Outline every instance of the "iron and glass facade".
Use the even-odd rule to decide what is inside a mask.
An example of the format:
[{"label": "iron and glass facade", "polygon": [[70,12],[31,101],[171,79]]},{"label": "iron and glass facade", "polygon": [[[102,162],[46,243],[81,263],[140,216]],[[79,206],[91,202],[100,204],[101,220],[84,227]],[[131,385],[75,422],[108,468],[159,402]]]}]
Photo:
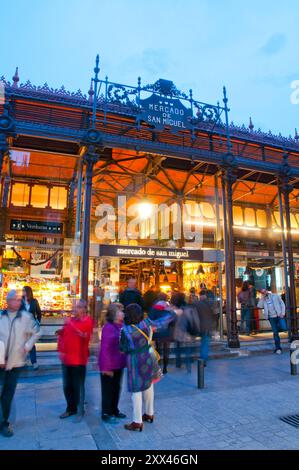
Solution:
[{"label": "iron and glass facade", "polygon": [[[50,89],[47,85],[37,87],[28,82],[20,85],[17,71],[11,83],[3,79],[5,94],[0,110],[1,224],[0,232],[2,297],[8,287],[30,282],[41,293],[45,312],[69,311],[73,296],[92,297],[98,284],[106,289],[112,300],[129,276],[135,275],[142,290],[158,284],[164,290],[198,288],[203,281],[213,290],[218,300],[220,317],[219,328],[227,335],[229,347],[239,347],[238,324],[239,317],[236,292],[242,280],[250,279],[258,289],[265,287],[279,293],[285,290],[290,336],[298,335],[297,308],[299,297],[299,152],[298,135],[286,138],[255,130],[251,120],[248,127],[229,124],[228,102],[225,89],[221,104],[213,105],[196,101],[191,91],[187,94],[180,92],[171,81],[161,80],[152,85],[143,86],[139,78],[135,87],[117,84],[101,79],[98,60],[88,95]],[[160,206],[157,216],[153,217],[152,208]],[[200,238],[192,237],[192,233],[200,233]]]}]

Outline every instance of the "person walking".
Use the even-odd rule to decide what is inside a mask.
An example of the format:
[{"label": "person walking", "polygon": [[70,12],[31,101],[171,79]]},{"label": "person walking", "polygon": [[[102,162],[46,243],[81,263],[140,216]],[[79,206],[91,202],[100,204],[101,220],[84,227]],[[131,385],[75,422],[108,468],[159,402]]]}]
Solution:
[{"label": "person walking", "polygon": [[85,300],[79,300],[75,305],[74,314],[71,318],[67,319],[62,329],[58,331],[58,350],[62,364],[63,380],[63,388],[67,406],[66,411],[59,416],[62,420],[78,413],[79,405],[81,403],[79,416],[84,414],[84,388],[86,372],[86,367],[89,356],[89,344],[93,328],[93,321],[87,312],[87,304]]},{"label": "person walking", "polygon": [[0,424],[0,431],[3,436],[10,437],[14,434],[11,426],[9,420],[12,402],[14,397],[20,372],[25,364],[27,355],[41,335],[40,325],[28,311],[21,310],[21,294],[14,290],[10,290],[6,296],[7,309],[1,311],[0,316],[0,385],[1,389],[0,393],[2,417],[2,421]]},{"label": "person walking", "polygon": [[126,418],[126,415],[120,412],[118,406],[121,388],[121,383],[123,374],[123,370],[126,366],[126,358],[125,354],[121,353],[119,347],[121,330],[123,326],[123,317],[124,319],[123,305],[119,303],[114,303],[109,305],[106,317],[106,323],[102,329],[100,353],[99,354],[99,369],[101,373],[102,407],[102,420],[112,423],[116,421],[116,418]]},{"label": "person walking", "polygon": [[244,281],[242,285],[242,287],[239,293],[238,294],[238,300],[241,305],[241,331],[243,331],[244,321],[246,326],[245,331],[246,335],[250,335],[252,327],[252,316],[251,318],[252,310],[252,293],[249,287],[249,285],[248,281]]},{"label": "person walking", "polygon": [[196,289],[193,287],[191,287],[189,291],[188,304],[193,304],[195,302],[199,300],[199,298],[197,294],[196,293]]},{"label": "person walking", "polygon": [[[41,325],[41,320],[42,316],[41,309],[38,300],[34,298],[32,288],[29,286],[25,286],[23,289],[23,294],[21,306],[21,310],[24,310],[31,313],[36,321]],[[36,350],[36,346],[34,345],[29,354],[32,366],[34,370],[38,369],[37,357]]]},{"label": "person walking", "polygon": [[206,290],[201,290],[199,294],[199,301],[194,303],[199,315],[200,334],[201,338],[200,351],[200,358],[204,360],[204,365],[206,365],[208,360],[210,339],[213,328],[213,324],[215,321],[215,315],[210,303],[208,300]]},{"label": "person walking", "polygon": [[[168,370],[167,371],[169,361],[170,345],[171,340],[172,342],[173,336],[174,322],[173,322],[153,333],[153,340],[155,341],[157,352],[158,350],[159,355],[163,356],[163,374],[167,374]],[[163,293],[160,293],[157,302],[153,305],[148,314],[148,318],[152,321],[158,320],[164,317],[166,313],[170,310],[169,304],[167,301],[167,294]]]},{"label": "person walking", "polygon": [[158,287],[156,286],[152,286],[154,287],[150,287],[150,289],[145,292],[143,296],[143,305],[145,312],[149,312],[153,306],[157,301],[159,297],[160,292]]},{"label": "person walking", "polygon": [[[168,312],[161,318],[152,322],[149,318],[145,319],[142,308],[137,304],[130,304],[125,308],[124,326],[121,332],[120,347],[121,351],[126,354],[126,359],[128,375],[128,390],[132,393],[133,413],[133,421],[129,424],[124,425],[125,429],[132,431],[143,431],[143,422],[153,423],[154,419],[154,383],[162,377],[162,373],[157,360],[154,349],[151,344],[152,340],[153,328],[162,328],[175,318],[175,312]],[[142,414],[142,402],[144,399],[144,414]]]},{"label": "person walking", "polygon": [[257,304],[258,308],[264,309],[264,315],[265,319],[269,320],[273,333],[274,340],[275,344],[275,348],[274,353],[281,354],[282,350],[280,340],[279,331],[286,331],[287,327],[285,319],[285,305],[283,301],[279,295],[266,290],[267,289],[261,289],[261,297]]},{"label": "person walking", "polygon": [[128,284],[126,289],[120,294],[119,298],[119,302],[123,304],[124,307],[126,307],[130,304],[134,303],[140,305],[143,309],[144,307],[143,299],[141,293],[136,287],[136,279],[132,278],[128,280]]}]

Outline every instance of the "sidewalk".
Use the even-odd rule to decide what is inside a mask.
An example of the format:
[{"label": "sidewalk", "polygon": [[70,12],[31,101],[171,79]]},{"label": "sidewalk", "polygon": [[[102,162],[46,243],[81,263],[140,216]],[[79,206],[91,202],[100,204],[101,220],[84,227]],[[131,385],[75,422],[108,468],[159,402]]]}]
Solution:
[{"label": "sidewalk", "polygon": [[60,375],[22,378],[16,394],[16,421],[14,425],[15,436],[9,439],[0,436],[0,449],[121,449],[146,449],[151,450],[176,449],[299,449],[299,430],[279,420],[279,416],[299,413],[299,376],[289,376],[289,354],[277,355],[270,355],[247,357],[236,360],[221,359],[216,361],[210,361],[207,367],[205,380],[206,388],[202,390],[196,389],[196,367],[193,366],[192,374],[188,374],[184,368],[180,369],[171,366],[169,373],[155,386],[155,423],[146,424],[142,433],[127,432],[123,427],[124,422],[129,422],[131,418],[131,398],[124,382],[120,410],[128,414],[128,419],[111,426],[100,421],[100,389],[98,372],[89,372],[86,384],[87,414],[81,423],[74,423],[71,418],[61,421],[58,417],[65,407]]},{"label": "sidewalk", "polygon": [[[210,360],[221,359],[229,359],[254,356],[258,355],[271,354],[273,353],[274,346],[272,333],[265,333],[265,334],[252,337],[244,336],[240,336],[241,345],[240,349],[231,349],[227,347],[227,341],[211,341],[210,354],[209,353]],[[33,376],[34,377],[45,375],[60,373],[61,368],[61,364],[58,356],[56,343],[50,342],[52,343],[37,343],[37,349],[38,353],[37,355],[39,367],[38,371],[33,371],[32,367],[30,366],[25,369],[22,375],[25,377]],[[89,366],[89,370],[97,370],[97,350],[98,346],[95,344],[93,348],[94,354],[91,355]],[[289,343],[286,334],[281,334],[281,342],[282,348],[285,352],[289,352]],[[175,358],[174,350],[170,355],[170,362],[174,364]],[[200,343],[198,341],[195,351],[198,354]]]}]

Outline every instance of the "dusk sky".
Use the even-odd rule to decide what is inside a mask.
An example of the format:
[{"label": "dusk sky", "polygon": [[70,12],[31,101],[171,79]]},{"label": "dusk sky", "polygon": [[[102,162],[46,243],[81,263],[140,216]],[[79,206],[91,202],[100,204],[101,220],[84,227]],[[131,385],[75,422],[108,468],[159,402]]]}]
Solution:
[{"label": "dusk sky", "polygon": [[40,85],[46,83],[56,88],[62,85],[72,91],[80,90],[87,92],[93,72],[95,56],[100,53],[101,79],[107,75],[111,81],[135,85],[140,74],[143,84],[152,83],[160,78],[171,79],[182,92],[193,88],[194,97],[202,101],[215,103],[222,98],[222,87],[226,84],[231,111],[229,119],[239,124],[247,124],[251,115],[256,129],[294,135],[294,128],[299,128],[299,105],[291,104],[291,82],[299,79],[298,45],[299,41],[299,0],[251,0],[244,2],[237,0],[75,0],[14,0],[8,3],[1,0],[1,15],[0,74],[10,80],[18,65],[21,83],[30,79],[33,84]]}]

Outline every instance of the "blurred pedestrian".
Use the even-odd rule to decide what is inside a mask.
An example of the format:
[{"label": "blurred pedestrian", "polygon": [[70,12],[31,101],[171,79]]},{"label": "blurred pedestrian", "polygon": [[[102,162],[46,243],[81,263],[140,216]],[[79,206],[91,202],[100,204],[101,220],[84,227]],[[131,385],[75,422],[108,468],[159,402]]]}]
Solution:
[{"label": "blurred pedestrian", "polygon": [[[175,310],[178,315],[175,321],[176,322],[178,321],[183,311],[183,308],[187,305],[186,301],[186,297],[184,293],[179,291],[175,291],[172,295],[170,299],[170,308],[174,310]],[[176,342],[175,352],[176,356],[176,368],[180,368],[182,364],[181,353],[182,355],[182,341],[179,341],[174,338]],[[177,329],[175,325],[174,330]]]},{"label": "blurred pedestrian", "polygon": [[213,329],[213,322],[215,321],[215,317],[214,312],[209,301],[208,302],[207,294],[206,290],[201,290],[199,294],[199,301],[194,304],[198,312],[199,316],[200,334],[201,338],[200,353],[200,358],[204,360],[204,364],[206,365],[208,358],[209,352],[209,348],[211,333]]},{"label": "blurred pedestrian", "polygon": [[86,373],[86,367],[89,356],[89,344],[93,328],[93,321],[87,312],[87,304],[85,300],[80,300],[75,303],[74,313],[70,318],[66,320],[62,329],[58,331],[58,349],[62,363],[63,381],[63,388],[67,406],[66,411],[60,415],[61,419],[67,418],[78,413],[79,406],[80,404],[80,415],[84,415],[84,388]]},{"label": "blurred pedestrian", "polygon": [[[122,352],[126,353],[126,357],[128,374],[128,390],[132,393],[133,413],[133,421],[129,424],[125,424],[125,429],[132,431],[142,431],[144,422],[152,423],[154,419],[154,390],[153,386],[154,382],[160,379],[162,375],[155,352],[152,346],[153,327],[157,328],[162,328],[175,318],[175,312],[164,313],[166,315],[152,322],[149,318],[144,319],[143,309],[137,304],[132,304],[127,306],[125,310],[124,325],[121,334],[120,348]],[[142,402],[144,399],[144,414],[142,414]]]},{"label": "blurred pedestrian", "polygon": [[0,431],[3,436],[10,437],[14,434],[9,421],[11,407],[21,369],[25,364],[27,355],[41,335],[40,326],[31,313],[21,310],[21,294],[14,290],[8,292],[6,299],[7,305],[7,309],[1,311],[0,316],[0,374],[2,422],[0,424]]},{"label": "blurred pedestrian", "polygon": [[[153,333],[153,339],[155,342],[157,351],[161,357],[163,354],[163,374],[165,374],[169,371],[167,369],[169,361],[170,343],[173,339],[173,334],[174,322],[171,323]],[[163,293],[160,293],[157,302],[153,305],[148,314],[148,318],[153,322],[162,318],[170,311],[170,307],[167,301],[167,294]]]},{"label": "blurred pedestrian", "polygon": [[197,294],[196,293],[196,289],[193,287],[191,287],[189,291],[188,304],[193,304],[194,302],[199,300],[199,298]]},{"label": "blurred pedestrian", "polygon": [[241,324],[240,328],[242,333],[244,330],[244,321],[246,326],[245,331],[246,335],[250,335],[252,327],[252,293],[249,287],[249,285],[248,281],[244,281],[242,285],[242,287],[239,293],[238,294],[238,300],[241,305]]},{"label": "blurred pedestrian", "polygon": [[119,298],[119,302],[123,304],[124,308],[125,307],[130,304],[135,303],[139,305],[143,308],[144,306],[142,297],[141,293],[136,287],[137,282],[135,278],[130,278],[128,281],[127,288],[120,294]]},{"label": "blurred pedestrian", "polygon": [[146,291],[144,295],[143,296],[143,302],[144,310],[148,313],[154,304],[158,299],[160,292],[159,293],[159,288],[155,286],[156,287],[150,287],[150,289]]},{"label": "blurred pedestrian", "polygon": [[[41,309],[38,300],[34,298],[32,288],[29,286],[25,286],[23,289],[23,294],[21,306],[21,310],[24,310],[31,313],[36,321],[41,325],[41,320],[42,316]],[[32,366],[34,370],[38,369],[36,349],[35,344],[29,353]]]},{"label": "blurred pedestrian", "polygon": [[275,348],[274,353],[281,354],[282,350],[280,340],[279,331],[286,331],[287,327],[285,319],[285,305],[283,301],[279,295],[266,290],[267,289],[261,289],[261,297],[258,303],[258,308],[264,309],[264,317],[269,320],[273,333],[274,340],[275,344]]},{"label": "blurred pedestrian", "polygon": [[103,328],[101,338],[101,344],[99,356],[99,367],[101,374],[102,406],[102,420],[112,423],[116,421],[116,418],[126,418],[126,415],[120,412],[118,406],[121,388],[123,370],[126,366],[126,355],[120,352],[120,335],[123,324],[124,313],[122,304],[118,303],[113,303],[109,305],[106,317],[106,323]]}]

